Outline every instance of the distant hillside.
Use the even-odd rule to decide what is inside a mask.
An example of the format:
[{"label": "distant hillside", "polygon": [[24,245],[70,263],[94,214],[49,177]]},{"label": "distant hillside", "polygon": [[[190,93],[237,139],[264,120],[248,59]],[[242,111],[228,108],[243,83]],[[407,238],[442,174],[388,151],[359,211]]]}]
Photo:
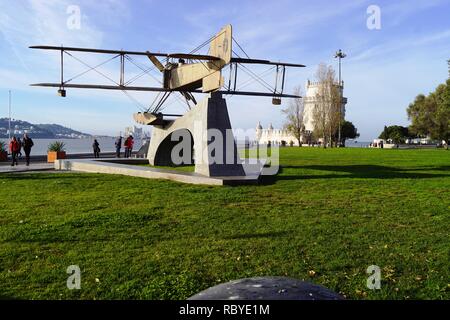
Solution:
[{"label": "distant hillside", "polygon": [[[72,139],[92,137],[91,135],[78,131],[56,124],[33,124],[26,121],[11,119],[11,135],[23,135],[26,131],[31,137],[36,138],[50,139],[55,138],[74,138]],[[8,138],[8,118],[0,118],[0,138]]]},{"label": "distant hillside", "polygon": [[40,129],[46,130],[50,132],[56,136],[61,135],[68,135],[66,136],[72,135],[87,136],[91,136],[88,134],[86,134],[79,131],[73,130],[69,128],[56,124],[37,124],[37,127],[42,128]]}]

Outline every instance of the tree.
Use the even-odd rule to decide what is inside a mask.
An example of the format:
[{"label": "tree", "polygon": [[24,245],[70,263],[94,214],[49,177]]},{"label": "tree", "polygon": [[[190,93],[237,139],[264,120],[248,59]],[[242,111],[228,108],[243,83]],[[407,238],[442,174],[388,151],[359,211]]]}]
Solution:
[{"label": "tree", "polygon": [[324,148],[329,143],[331,147],[335,141],[335,134],[339,126],[341,113],[339,109],[341,106],[340,102],[339,85],[337,82],[334,69],[321,62],[318,67],[315,77],[318,84],[318,88],[315,99],[315,106],[312,114],[314,123],[314,136],[322,138]]},{"label": "tree", "polygon": [[449,76],[448,74],[448,79],[450,79],[450,58],[449,60],[447,60],[448,66]]},{"label": "tree", "polygon": [[450,136],[450,79],[448,79],[445,84],[442,84],[437,87],[435,91],[426,96],[421,94],[416,97],[413,103],[408,106],[407,111],[408,117],[411,121],[411,131],[421,136],[427,136],[434,140],[445,141],[448,147]]},{"label": "tree", "polygon": [[432,105],[431,100],[424,95],[420,93],[415,99],[413,103],[409,105],[407,109],[408,119],[412,121],[412,123],[410,127],[412,131],[416,133],[417,135],[425,137],[429,135],[429,130],[433,125],[433,121],[432,116],[434,106]]},{"label": "tree", "polygon": [[[288,107],[282,110],[283,113],[286,114],[286,122],[284,128],[296,138],[300,147],[302,144],[302,135],[304,132],[304,102],[303,98],[296,98],[291,100]],[[295,87],[294,94],[298,96],[302,96],[302,92],[300,87]]]},{"label": "tree", "polygon": [[388,131],[387,126],[384,126],[384,128],[382,132],[379,136],[378,138],[380,139],[387,140],[389,139],[388,135]]},{"label": "tree", "polygon": [[392,142],[396,144],[400,144],[405,143],[405,140],[411,137],[412,137],[407,127],[406,127],[395,125],[391,126],[385,126],[383,132],[379,135],[379,139],[388,140],[392,140]]},{"label": "tree", "polygon": [[357,131],[357,129],[352,122],[348,121],[344,121],[341,126],[341,145],[345,146],[345,141],[348,139],[354,139],[360,136],[360,135]]}]

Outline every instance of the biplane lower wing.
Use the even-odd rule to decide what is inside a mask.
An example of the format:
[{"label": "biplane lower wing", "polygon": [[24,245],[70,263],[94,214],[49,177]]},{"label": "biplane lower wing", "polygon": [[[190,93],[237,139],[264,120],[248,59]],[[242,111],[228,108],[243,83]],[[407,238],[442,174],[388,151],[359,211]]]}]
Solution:
[{"label": "biplane lower wing", "polygon": [[[67,88],[92,89],[130,91],[158,92],[183,92],[183,89],[169,89],[157,87],[147,87],[125,86],[96,85],[82,84],[66,84],[62,85],[58,83],[40,83],[36,84],[31,84],[31,86],[48,87],[62,88],[61,87]],[[301,96],[289,94],[258,92],[237,91],[231,90],[218,90],[217,92],[228,95],[258,96],[274,97],[279,98],[301,98]],[[206,93],[201,90],[192,90],[189,92],[198,93]]]}]

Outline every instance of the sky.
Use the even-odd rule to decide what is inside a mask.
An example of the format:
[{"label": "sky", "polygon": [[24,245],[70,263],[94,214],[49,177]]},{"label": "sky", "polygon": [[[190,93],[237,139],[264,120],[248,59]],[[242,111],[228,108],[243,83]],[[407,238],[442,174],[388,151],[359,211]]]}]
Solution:
[{"label": "sky", "polygon": [[[234,37],[251,58],[306,64],[306,68],[288,70],[285,92],[292,93],[297,86],[304,89],[308,79],[313,80],[318,64],[323,62],[337,69],[336,50],[341,48],[348,56],[342,60],[342,78],[345,84],[344,94],[348,99],[346,119],[354,123],[361,135],[360,141],[370,141],[378,136],[384,125],[408,125],[406,109],[418,94],[431,92],[448,78],[447,61],[450,57],[450,0],[428,0],[382,1],[374,0],[322,1],[285,0],[269,1],[233,0],[229,1],[85,0],[0,0],[0,117],[8,117],[8,91],[12,90],[12,117],[34,123],[57,123],[81,131],[98,135],[116,135],[126,127],[133,124],[132,114],[151,104],[157,95],[153,93],[130,93],[130,97],[119,91],[69,89],[66,98],[57,97],[56,89],[32,87],[28,84],[43,82],[59,82],[59,53],[28,49],[32,45],[50,45],[172,53],[177,52],[189,52],[219,31],[224,25],[232,24]],[[255,128],[259,120],[265,129],[271,122],[275,128],[282,128],[285,118],[281,111],[290,101],[284,98],[282,106],[272,106],[270,97],[227,97],[228,107],[233,128],[246,130]],[[90,71],[74,79],[72,83],[111,84],[119,79],[119,64],[116,58],[98,69],[102,74]],[[65,56],[65,79],[71,79],[88,68],[78,60],[93,66],[108,60],[111,56],[73,53],[74,57]],[[144,58],[135,58],[126,64],[126,77],[129,81],[141,71],[138,67],[151,67],[150,62]],[[156,69],[140,78],[133,85],[157,86],[161,76]],[[168,102],[166,112],[178,113],[187,111],[179,96],[175,95]],[[251,82],[244,90],[265,90]],[[274,83],[274,73],[270,72],[264,79],[270,83]],[[255,67],[254,72],[263,73],[268,67]],[[240,79],[243,83],[248,80],[243,74]],[[378,16],[373,10],[373,6],[380,11]],[[235,46],[237,54],[244,54]]]}]

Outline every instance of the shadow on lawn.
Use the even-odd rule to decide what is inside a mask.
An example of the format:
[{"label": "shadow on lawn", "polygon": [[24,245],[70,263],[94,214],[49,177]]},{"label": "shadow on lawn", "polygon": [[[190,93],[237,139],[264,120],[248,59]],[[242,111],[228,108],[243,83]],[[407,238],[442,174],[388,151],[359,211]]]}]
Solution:
[{"label": "shadow on lawn", "polygon": [[40,172],[32,172],[10,173],[4,173],[1,175],[2,179],[19,180],[52,180],[75,179],[92,179],[93,176],[95,177],[95,175],[91,175],[92,176],[82,174],[75,172],[49,172],[44,171]]},{"label": "shadow on lawn", "polygon": [[268,232],[266,233],[258,233],[238,234],[225,237],[223,238],[226,239],[244,239],[263,238],[271,238],[282,237],[286,236],[287,232]]},{"label": "shadow on lawn", "polygon": [[[423,179],[449,177],[450,179],[450,166],[427,167],[413,168],[399,168],[375,165],[345,165],[341,166],[337,165],[306,165],[304,166],[281,166],[278,175],[274,176],[263,176],[261,182],[264,184],[272,184],[282,180],[297,180],[320,179],[334,179],[349,178],[372,179]],[[304,171],[309,170],[333,172],[336,174],[324,174],[319,172],[316,174],[312,174]],[[294,175],[291,173],[285,173],[286,169],[296,169],[299,173]],[[439,173],[428,173],[432,171],[439,171]],[[427,172],[420,172],[422,171],[429,171]]]},{"label": "shadow on lawn", "polygon": [[1,294],[0,295],[0,301],[4,301],[21,300],[19,299],[14,297],[8,296]]}]

